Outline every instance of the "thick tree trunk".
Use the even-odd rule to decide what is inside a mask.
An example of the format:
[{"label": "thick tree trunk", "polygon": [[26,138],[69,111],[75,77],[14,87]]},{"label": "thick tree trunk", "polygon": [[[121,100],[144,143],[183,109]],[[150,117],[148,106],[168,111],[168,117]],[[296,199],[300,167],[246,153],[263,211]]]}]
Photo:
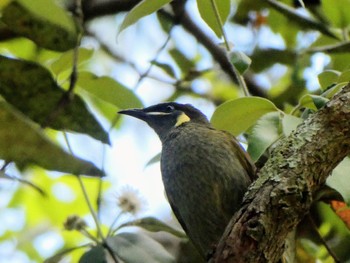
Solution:
[{"label": "thick tree trunk", "polygon": [[312,201],[312,196],[324,183],[332,171],[350,152],[350,83],[341,91],[318,112],[309,116],[290,136],[281,140],[272,152],[271,156],[259,173],[259,179],[253,183],[245,197],[243,206],[232,219],[214,255],[213,261],[218,263],[235,262],[253,263],[264,262],[277,262],[281,257],[285,247],[285,240],[288,234],[292,231],[308,212]]}]

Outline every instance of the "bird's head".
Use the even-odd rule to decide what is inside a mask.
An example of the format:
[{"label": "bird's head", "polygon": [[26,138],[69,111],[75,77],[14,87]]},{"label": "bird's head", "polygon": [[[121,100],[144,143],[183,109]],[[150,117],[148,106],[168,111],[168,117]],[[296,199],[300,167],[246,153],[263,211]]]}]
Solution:
[{"label": "bird's head", "polygon": [[119,113],[131,116],[142,120],[146,122],[149,126],[153,128],[160,138],[161,140],[173,129],[179,127],[185,123],[190,122],[207,125],[210,125],[205,115],[191,105],[189,104],[181,104],[173,102],[168,103],[163,103],[141,109],[131,109],[119,111]]}]

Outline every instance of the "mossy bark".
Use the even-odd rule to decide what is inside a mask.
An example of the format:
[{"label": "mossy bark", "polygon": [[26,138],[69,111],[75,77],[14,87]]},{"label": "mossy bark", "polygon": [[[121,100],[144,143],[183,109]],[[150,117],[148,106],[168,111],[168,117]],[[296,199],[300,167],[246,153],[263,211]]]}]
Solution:
[{"label": "mossy bark", "polygon": [[217,249],[212,261],[221,263],[232,262],[256,263],[261,262],[277,262],[284,252],[286,236],[292,231],[308,212],[313,200],[312,196],[324,183],[333,170],[350,152],[350,83],[319,111],[311,115],[287,137],[280,140],[272,152],[271,156],[259,173],[259,178],[250,187],[244,199],[243,207],[235,214],[226,230]]}]

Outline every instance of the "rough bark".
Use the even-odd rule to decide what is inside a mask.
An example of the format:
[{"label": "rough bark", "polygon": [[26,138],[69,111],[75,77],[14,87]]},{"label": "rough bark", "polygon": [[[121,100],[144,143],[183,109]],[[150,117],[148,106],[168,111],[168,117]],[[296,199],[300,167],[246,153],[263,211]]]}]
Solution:
[{"label": "rough bark", "polygon": [[323,184],[332,171],[350,152],[350,84],[349,84],[321,109],[310,116],[289,136],[281,140],[275,148],[266,164],[259,172],[259,179],[252,184],[245,197],[243,206],[230,222],[213,258],[214,262],[226,263],[231,262],[239,263],[276,262],[282,257],[286,236],[292,231],[308,212],[312,201],[312,196]]}]

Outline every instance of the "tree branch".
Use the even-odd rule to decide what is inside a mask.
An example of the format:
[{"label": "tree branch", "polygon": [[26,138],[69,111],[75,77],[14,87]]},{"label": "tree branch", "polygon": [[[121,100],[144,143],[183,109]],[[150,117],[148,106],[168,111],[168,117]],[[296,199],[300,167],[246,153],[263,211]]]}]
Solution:
[{"label": "tree branch", "polygon": [[350,83],[321,109],[316,113],[310,116],[289,136],[281,140],[272,153],[270,158],[259,173],[259,178],[250,187],[244,199],[243,206],[235,215],[228,226],[213,257],[213,261],[222,263],[233,262],[237,263],[244,262],[277,262],[281,257],[284,250],[284,245],[287,235],[292,231],[308,212],[313,200],[312,196],[323,184],[332,171],[350,152]]},{"label": "tree branch", "polygon": [[[227,56],[225,51],[216,43],[194,22],[184,7],[186,0],[177,0],[172,2],[175,14],[173,15],[166,11],[160,10],[166,17],[174,23],[180,23],[187,32],[195,37],[199,43],[203,45],[209,52],[222,69],[230,78],[233,82],[238,83],[236,74],[233,69],[232,65]],[[120,12],[131,10],[140,0],[112,0],[103,2],[86,1],[83,6],[84,16],[87,21],[100,16],[116,14]],[[266,92],[256,83],[250,77],[246,77],[245,80],[250,93],[256,96],[267,97]]]}]

